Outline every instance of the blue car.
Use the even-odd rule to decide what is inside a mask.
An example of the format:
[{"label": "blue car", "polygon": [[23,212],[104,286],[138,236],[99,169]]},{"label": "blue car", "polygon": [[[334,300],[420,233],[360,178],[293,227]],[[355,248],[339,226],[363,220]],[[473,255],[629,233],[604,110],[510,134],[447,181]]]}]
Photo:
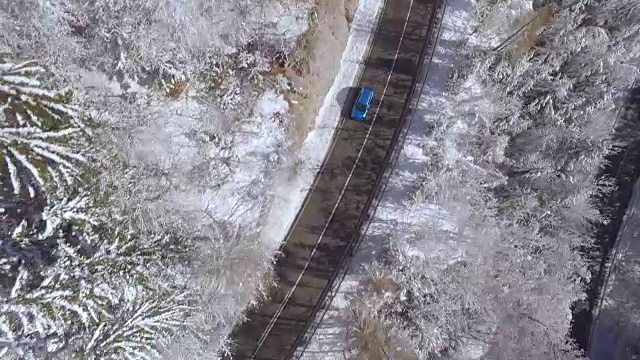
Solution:
[{"label": "blue car", "polygon": [[360,89],[358,97],[352,109],[351,114],[351,118],[355,120],[361,121],[365,119],[373,98],[374,92],[373,90],[369,88],[364,87]]}]

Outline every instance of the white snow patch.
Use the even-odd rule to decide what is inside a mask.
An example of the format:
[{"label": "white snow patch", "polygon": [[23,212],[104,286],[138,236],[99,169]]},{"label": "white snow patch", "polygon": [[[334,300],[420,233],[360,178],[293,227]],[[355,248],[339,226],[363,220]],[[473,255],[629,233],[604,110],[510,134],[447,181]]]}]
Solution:
[{"label": "white snow patch", "polygon": [[407,157],[409,159],[411,159],[415,161],[425,160],[428,158],[424,153],[423,149],[419,146],[417,144],[413,144],[409,143],[403,150],[403,155]]},{"label": "white snow patch", "polygon": [[459,355],[461,359],[465,359],[472,360],[479,359],[487,352],[489,347],[487,343],[475,339],[469,338],[465,338],[460,346]]},{"label": "white snow patch", "polygon": [[472,14],[466,9],[457,9],[447,9],[447,16],[443,19],[440,40],[454,41],[463,39],[469,37],[466,35],[472,31],[470,21]]},{"label": "white snow patch", "polygon": [[251,14],[249,14],[248,19],[250,23],[261,24],[261,26],[251,29],[243,29],[244,31],[253,31],[273,40],[280,42],[280,45],[283,50],[292,50],[295,45],[295,39],[305,33],[309,28],[309,24],[308,20],[311,2],[303,1],[293,1],[289,3],[281,1],[272,1],[252,6]]},{"label": "white snow patch", "polygon": [[230,221],[257,227],[264,202],[268,200],[269,174],[275,170],[287,141],[284,124],[289,106],[284,99],[270,90],[261,96],[256,104],[253,117],[243,121],[231,137],[222,137],[220,141],[211,140],[207,134],[215,134],[220,116],[203,105],[194,96],[175,101],[162,100],[151,104],[148,109],[150,116],[132,135],[130,142],[130,161],[132,165],[152,166],[165,173],[163,180],[167,182],[167,191],[154,202],[152,207],[160,213],[171,212],[180,214],[186,225],[207,227],[211,220]]},{"label": "white snow patch", "polygon": [[260,99],[257,106],[260,116],[264,117],[269,118],[276,114],[283,114],[288,112],[289,106],[287,102],[284,99],[283,95],[278,95],[273,91],[267,91]]},{"label": "white snow patch", "polygon": [[201,125],[197,120],[202,110],[197,101],[190,99],[174,102],[164,102],[149,110],[155,113],[147,127],[141,128],[135,136],[132,145],[133,149],[132,160],[133,164],[155,164],[164,170],[172,169],[185,171],[187,167],[192,166],[192,161],[197,158],[198,149],[190,137],[190,134],[200,129]]},{"label": "white snow patch", "polygon": [[95,89],[100,89],[107,90],[104,92],[114,96],[118,96],[124,93],[118,82],[114,80],[110,80],[106,74],[102,72],[98,71],[89,71],[84,69],[78,68],[77,71],[79,75],[79,84],[82,88]]}]

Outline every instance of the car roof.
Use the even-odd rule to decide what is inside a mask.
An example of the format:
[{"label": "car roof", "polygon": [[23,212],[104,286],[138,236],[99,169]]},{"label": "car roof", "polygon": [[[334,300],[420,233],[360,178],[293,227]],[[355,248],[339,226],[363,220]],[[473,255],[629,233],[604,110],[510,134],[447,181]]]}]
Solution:
[{"label": "car roof", "polygon": [[362,87],[361,90],[361,96],[362,100],[366,100],[366,101],[370,100],[373,96],[374,92],[372,89],[364,87]]}]

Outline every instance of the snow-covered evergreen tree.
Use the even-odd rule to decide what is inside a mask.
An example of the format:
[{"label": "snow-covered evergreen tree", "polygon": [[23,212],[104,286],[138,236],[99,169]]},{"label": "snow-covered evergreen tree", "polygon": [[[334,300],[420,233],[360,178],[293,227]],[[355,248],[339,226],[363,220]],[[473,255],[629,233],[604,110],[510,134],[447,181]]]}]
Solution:
[{"label": "snow-covered evergreen tree", "polygon": [[139,236],[122,225],[100,222],[99,210],[91,210],[92,205],[83,199],[68,201],[59,205],[48,206],[44,212],[43,220],[22,222],[12,234],[5,234],[0,242],[0,337],[3,341],[0,345],[1,354],[21,358],[41,358],[45,356],[67,358],[71,356],[94,359],[149,358],[158,357],[158,349],[164,339],[183,326],[183,320],[190,308],[186,306],[186,298],[171,282],[163,266],[167,264],[163,249],[167,242],[167,236]]},{"label": "snow-covered evergreen tree", "polygon": [[0,147],[0,170],[3,193],[12,194],[16,197],[35,197],[37,191],[48,195],[54,189],[61,191],[73,184],[74,178],[79,171],[78,165],[86,161],[83,151],[86,146],[83,137],[88,129],[82,122],[77,109],[71,105],[71,91],[56,92],[45,89],[35,75],[45,70],[32,62],[16,63],[1,60],[0,65]]}]

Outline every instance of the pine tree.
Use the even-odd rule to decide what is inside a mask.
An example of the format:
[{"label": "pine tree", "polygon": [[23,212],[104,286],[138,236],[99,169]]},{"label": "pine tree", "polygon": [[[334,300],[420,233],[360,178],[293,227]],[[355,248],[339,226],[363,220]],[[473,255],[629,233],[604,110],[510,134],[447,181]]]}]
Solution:
[{"label": "pine tree", "polygon": [[0,178],[2,182],[2,192],[18,197],[35,197],[37,192],[50,193],[51,189],[62,190],[72,184],[79,171],[79,165],[87,160],[83,151],[86,147],[83,137],[89,132],[89,128],[84,125],[79,114],[79,110],[70,104],[72,95],[71,91],[57,92],[46,90],[35,76],[45,70],[32,62],[14,63],[2,60],[0,64],[0,146]]},{"label": "pine tree", "polygon": [[[0,299],[0,334],[5,341],[1,351],[21,357],[40,357],[44,354],[54,352],[62,346],[67,333],[88,325],[106,303],[100,296],[95,296],[88,274],[80,267],[69,268],[72,259],[79,260],[90,254],[89,234],[80,230],[81,220],[67,217],[67,223],[53,222],[56,228],[35,219],[24,219],[11,234],[3,234],[0,259],[3,270],[2,288],[6,293]],[[78,227],[74,227],[69,221],[77,221]]]},{"label": "pine tree", "polygon": [[174,296],[158,294],[141,294],[137,293],[127,294],[120,300],[120,305],[115,312],[106,313],[91,327],[89,336],[84,336],[75,343],[72,352],[73,356],[85,359],[147,359],[160,358],[159,345],[164,345],[167,338],[185,325],[182,320],[190,308],[185,305],[176,305],[184,301],[181,295]]},{"label": "pine tree", "polygon": [[58,357],[63,358],[76,357],[101,359],[110,358],[157,358],[163,341],[176,330],[182,327],[184,318],[189,312],[186,295],[170,283],[171,279],[166,274],[167,257],[163,251],[168,242],[168,236],[139,236],[116,218],[107,225],[99,209],[86,198],[63,201],[46,207],[39,219],[24,219],[11,234],[5,234],[0,243],[0,336],[0,354],[26,358]]}]

